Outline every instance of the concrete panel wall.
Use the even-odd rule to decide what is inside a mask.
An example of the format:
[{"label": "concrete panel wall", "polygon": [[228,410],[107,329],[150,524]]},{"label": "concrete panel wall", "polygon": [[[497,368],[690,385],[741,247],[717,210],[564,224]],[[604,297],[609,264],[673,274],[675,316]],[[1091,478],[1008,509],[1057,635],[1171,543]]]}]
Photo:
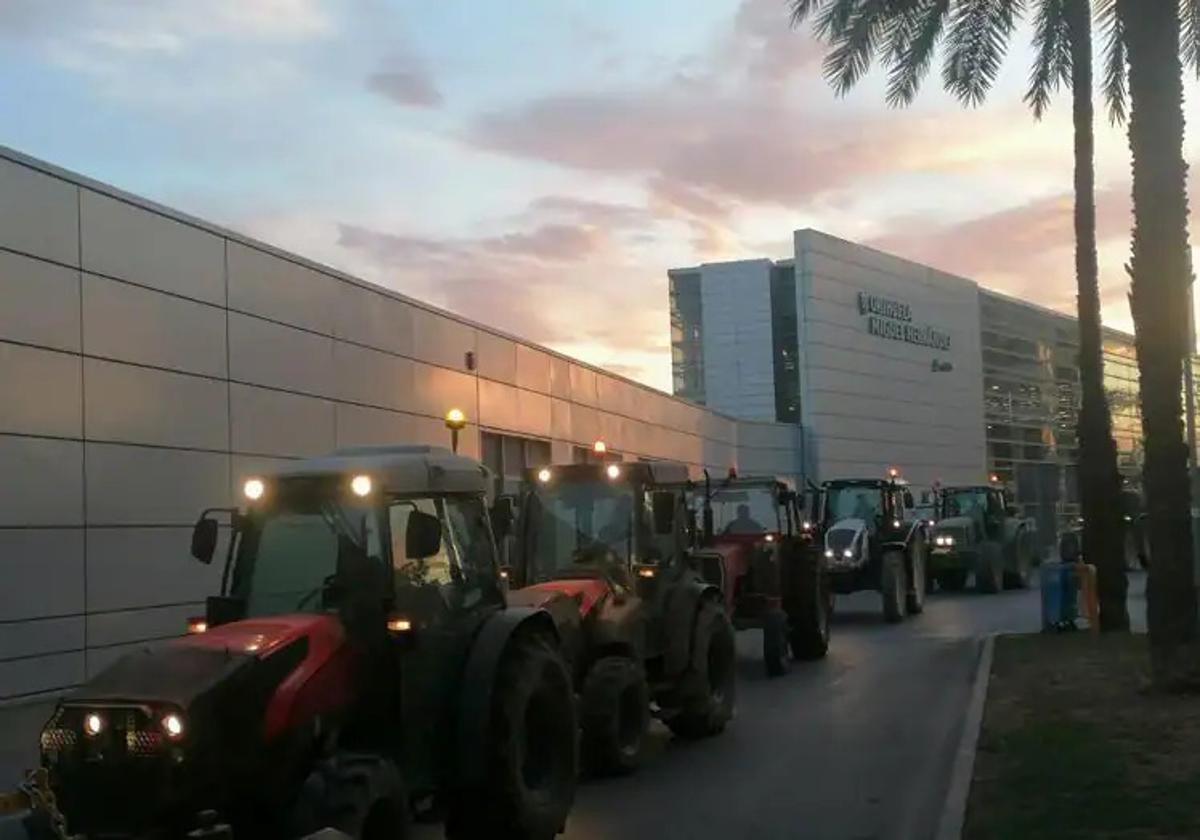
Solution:
[{"label": "concrete panel wall", "polygon": [[[896,465],[916,484],[982,480],[985,463],[978,287],[974,283],[813,231],[796,231],[795,238],[802,374],[802,418],[809,449],[805,468],[811,479],[882,475],[889,465]],[[951,335],[949,351],[871,335],[857,299],[860,292],[908,305],[912,324],[932,326]],[[934,372],[933,361],[952,364],[952,371]]]},{"label": "concrete panel wall", "polygon": [[[788,462],[787,434],[756,427],[739,444],[739,423],[265,246],[0,148],[0,476],[0,644],[0,704],[71,686],[130,650],[176,634],[219,586],[220,568],[196,565],[188,555],[190,525],[203,507],[229,504],[246,477],[288,458],[324,453],[338,446],[409,441],[447,444],[443,413],[459,406],[470,420],[459,451],[478,456],[481,427],[550,441],[554,458],[569,461],[572,447],[604,437],[628,458],[663,458],[722,471],[741,461],[775,473]],[[476,370],[468,370],[466,353],[475,353]]]}]

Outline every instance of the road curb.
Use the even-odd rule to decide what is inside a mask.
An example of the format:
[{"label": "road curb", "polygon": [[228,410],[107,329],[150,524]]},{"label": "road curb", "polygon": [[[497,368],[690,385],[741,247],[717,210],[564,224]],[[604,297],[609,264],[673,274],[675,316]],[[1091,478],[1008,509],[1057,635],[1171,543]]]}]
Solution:
[{"label": "road curb", "polygon": [[960,840],[962,832],[973,773],[979,734],[982,722],[993,657],[995,634],[989,634],[984,639],[975,674],[960,741],[955,756],[948,791],[936,835],[936,840]]}]

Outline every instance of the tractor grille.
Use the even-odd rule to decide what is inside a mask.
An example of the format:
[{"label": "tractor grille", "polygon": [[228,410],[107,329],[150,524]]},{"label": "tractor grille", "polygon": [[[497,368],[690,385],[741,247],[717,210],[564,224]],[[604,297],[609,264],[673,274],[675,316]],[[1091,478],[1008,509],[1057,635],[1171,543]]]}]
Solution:
[{"label": "tractor grille", "polygon": [[41,748],[43,752],[59,751],[73,748],[77,740],[76,732],[58,727],[45,729],[41,735]]},{"label": "tractor grille", "polygon": [[955,546],[961,547],[970,543],[970,534],[968,528],[962,527],[948,526],[950,527],[939,527],[936,529],[935,536],[947,536],[953,537]]},{"label": "tractor grille", "polygon": [[857,533],[856,529],[838,528],[830,530],[827,534],[826,541],[827,547],[832,550],[840,556],[844,550],[851,547]]}]

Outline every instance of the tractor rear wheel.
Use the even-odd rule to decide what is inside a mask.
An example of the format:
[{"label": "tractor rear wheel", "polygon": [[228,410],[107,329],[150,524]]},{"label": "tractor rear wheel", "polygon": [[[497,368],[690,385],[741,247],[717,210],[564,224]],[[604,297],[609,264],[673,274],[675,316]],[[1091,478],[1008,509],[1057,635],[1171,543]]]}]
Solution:
[{"label": "tractor rear wheel", "polygon": [[408,836],[409,819],[406,796],[399,771],[391,760],[373,754],[348,752],[337,754],[317,765],[304,782],[292,815],[291,836],[306,836],[332,827],[358,840],[394,840]]},{"label": "tractor rear wheel", "polygon": [[677,691],[681,709],[664,721],[677,737],[692,739],[705,737],[721,733],[733,715],[736,687],[736,645],[734,631],[727,614],[715,600],[706,600],[701,603],[697,614],[692,649],[692,662],[681,678]]},{"label": "tractor rear wheel", "polygon": [[1005,571],[1003,575],[1003,586],[1008,589],[1024,589],[1028,587],[1031,573],[1032,561],[1031,555],[1032,550],[1025,532],[1021,532],[1017,536],[1014,551],[1015,571]]},{"label": "tractor rear wheel", "polygon": [[484,752],[486,786],[454,792],[448,808],[445,827],[446,838],[478,838],[549,840],[562,830],[575,793],[577,769],[577,726],[571,677],[555,647],[539,635],[522,633],[508,643],[494,688],[490,740],[478,746]]},{"label": "tractor rear wheel", "polygon": [[640,664],[626,656],[609,656],[596,661],[591,667],[583,684],[580,700],[580,725],[582,733],[582,755],[584,767],[594,774],[608,775],[632,772],[640,764],[647,730],[650,722],[650,696],[644,672]]},{"label": "tractor rear wheel", "polygon": [[886,621],[892,623],[901,622],[905,616],[908,585],[904,551],[897,549],[886,550],[881,559],[880,586],[883,614]]},{"label": "tractor rear wheel", "polygon": [[776,609],[766,613],[763,619],[762,635],[763,639],[763,655],[767,675],[772,677],[781,676],[788,671],[788,616],[781,610]]},{"label": "tractor rear wheel", "polygon": [[833,607],[833,597],[823,565],[814,553],[809,553],[797,563],[796,568],[799,578],[796,588],[796,607],[788,617],[790,628],[790,645],[793,656],[799,660],[813,660],[822,658],[827,654],[830,637],[830,619]]},{"label": "tractor rear wheel", "polygon": [[985,594],[994,594],[1001,590],[1003,583],[1003,554],[999,544],[991,540],[980,543],[980,549],[977,568],[975,572],[975,584],[978,591]]}]

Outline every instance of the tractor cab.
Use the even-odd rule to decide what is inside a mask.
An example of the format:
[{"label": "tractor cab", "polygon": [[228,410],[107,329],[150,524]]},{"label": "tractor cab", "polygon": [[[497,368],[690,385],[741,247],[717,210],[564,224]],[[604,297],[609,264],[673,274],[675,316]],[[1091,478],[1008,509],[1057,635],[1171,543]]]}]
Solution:
[{"label": "tractor cab", "polygon": [[999,539],[1002,533],[1004,517],[1016,515],[1016,508],[1011,503],[1004,488],[994,485],[941,487],[938,494],[938,519],[943,523],[947,520],[962,520],[961,524],[975,530],[977,539]]},{"label": "tractor cab", "polygon": [[[543,613],[507,610],[485,500],[485,475],[479,463],[433,446],[345,449],[331,456],[296,463],[244,482],[245,507],[206,510],[194,528],[191,549],[197,562],[212,563],[225,540],[221,592],[207,599],[206,614],[189,620],[187,636],[124,656],[63,700],[41,734],[42,763],[72,830],[95,834],[183,836],[203,812],[218,815],[245,836],[285,836],[331,826],[358,838],[374,820],[401,835],[411,800],[452,788],[469,790],[482,772],[462,761],[463,750],[445,748],[458,734],[479,761],[515,746],[488,739],[492,711],[469,698],[488,696],[500,670],[521,659],[504,659],[500,652],[524,645],[525,657],[553,657],[562,674],[561,699],[569,701],[569,679],[557,649],[553,621]],[[538,732],[519,731],[509,737],[539,739],[543,795],[563,819],[573,790],[573,714],[567,713]],[[523,804],[495,793],[447,815],[458,825],[508,819]],[[359,789],[378,796],[354,810],[335,813],[335,800]],[[567,737],[565,753],[550,742]],[[478,780],[484,788],[503,786],[493,780]],[[136,808],[126,792],[138,790]],[[475,650],[486,642],[495,653]]]},{"label": "tractor cab", "polygon": [[[601,462],[550,466],[528,470],[519,504],[516,562],[510,571],[510,603],[542,608],[555,617],[566,660],[570,663],[579,699],[582,755],[585,767],[596,774],[630,772],[641,762],[651,710],[679,737],[705,737],[722,731],[733,713],[735,658],[734,633],[720,601],[721,591],[700,577],[688,552],[688,530],[684,494],[688,474],[685,465],[668,462]],[[599,443],[593,451],[606,453]]]}]

